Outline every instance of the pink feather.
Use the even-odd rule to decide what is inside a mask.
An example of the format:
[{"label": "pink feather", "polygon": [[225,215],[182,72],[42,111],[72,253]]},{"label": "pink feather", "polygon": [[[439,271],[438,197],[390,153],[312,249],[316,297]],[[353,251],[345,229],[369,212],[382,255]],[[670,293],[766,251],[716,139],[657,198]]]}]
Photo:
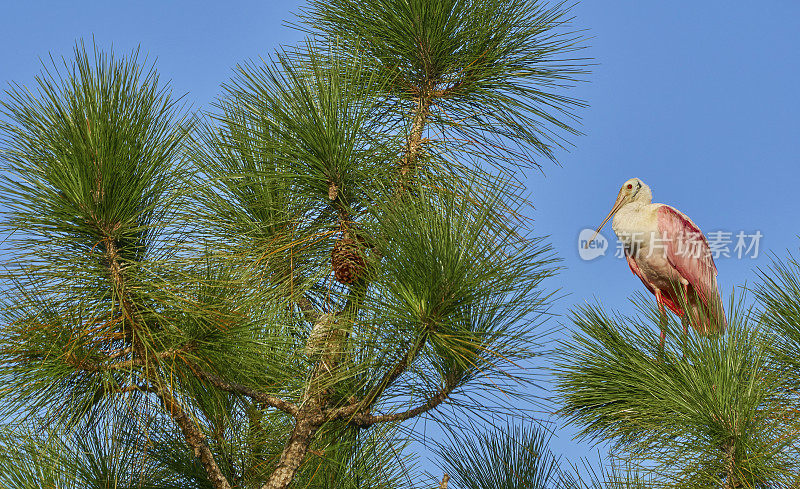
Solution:
[{"label": "pink feather", "polygon": [[[716,279],[717,271],[709,245],[699,228],[685,215],[679,211],[667,205],[661,205],[657,211],[658,221],[658,229],[662,236],[665,255],[668,261],[675,269],[681,277],[689,282],[690,290],[694,290],[706,309],[716,316],[717,324],[726,326]],[[682,316],[677,298],[674,291],[663,291],[665,296],[672,304],[671,310]],[[706,318],[706,325],[711,318]],[[665,299],[665,305],[670,306]]]}]

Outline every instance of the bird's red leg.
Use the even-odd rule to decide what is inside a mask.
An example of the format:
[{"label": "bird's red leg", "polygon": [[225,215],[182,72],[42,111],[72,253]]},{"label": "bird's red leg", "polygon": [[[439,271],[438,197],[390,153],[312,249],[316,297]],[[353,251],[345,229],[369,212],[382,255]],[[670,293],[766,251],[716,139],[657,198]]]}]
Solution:
[{"label": "bird's red leg", "polygon": [[688,287],[689,287],[688,283],[683,283],[682,286],[683,286],[684,298],[686,305],[684,309],[684,313],[682,317],[682,324],[683,328],[684,336],[688,335],[688,304],[689,298]]},{"label": "bird's red leg", "polygon": [[665,341],[665,331],[667,323],[667,318],[665,309],[662,301],[660,289],[655,289],[655,295],[659,310],[660,314],[660,350],[664,351],[663,350]]}]

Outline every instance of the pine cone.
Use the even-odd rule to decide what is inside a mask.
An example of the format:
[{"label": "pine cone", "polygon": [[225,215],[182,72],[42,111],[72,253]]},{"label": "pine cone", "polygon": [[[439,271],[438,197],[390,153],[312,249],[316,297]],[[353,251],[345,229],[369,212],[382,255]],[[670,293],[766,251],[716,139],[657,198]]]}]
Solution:
[{"label": "pine cone", "polygon": [[331,253],[332,267],[336,280],[344,284],[349,285],[353,283],[364,274],[366,264],[361,245],[354,239],[346,236],[339,239],[335,242]]}]

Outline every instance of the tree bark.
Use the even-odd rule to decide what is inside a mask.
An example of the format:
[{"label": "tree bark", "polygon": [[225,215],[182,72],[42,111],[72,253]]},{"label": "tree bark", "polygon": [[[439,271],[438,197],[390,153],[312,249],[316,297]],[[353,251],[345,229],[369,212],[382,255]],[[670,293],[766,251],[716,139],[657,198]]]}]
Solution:
[{"label": "tree bark", "polygon": [[401,175],[401,180],[405,179],[408,173],[414,169],[422,146],[422,135],[430,114],[429,110],[431,102],[426,90],[422,90],[416,102],[416,106],[409,135],[406,140],[405,155],[402,160],[400,169]]},{"label": "tree bark", "polygon": [[[342,351],[343,333],[334,326],[328,333],[321,348],[322,352],[312,371],[310,378],[306,385],[300,408],[295,417],[295,424],[291,434],[282,451],[278,465],[261,489],[284,489],[292,482],[306,455],[317,431],[326,420],[323,411],[328,401],[328,393],[324,386],[334,374]],[[320,322],[328,323],[331,319],[326,315],[322,315],[314,328],[321,327]]]},{"label": "tree bark", "polygon": [[309,401],[309,405],[304,407],[298,415],[297,420],[290,436],[282,452],[278,465],[262,489],[285,489],[293,480],[307,453],[314,436],[322,423],[321,415],[312,411],[321,411],[316,401]]},{"label": "tree bark", "polygon": [[736,451],[734,439],[732,439],[723,445],[723,450],[725,454],[726,462],[725,466],[726,474],[726,481],[724,487],[726,489],[735,489],[743,487],[736,473],[736,462],[735,453]]},{"label": "tree bark", "polygon": [[227,480],[219,468],[209,447],[205,436],[200,431],[182,408],[177,400],[165,387],[159,385],[157,395],[161,400],[166,410],[180,428],[186,442],[193,450],[195,456],[199,458],[207,473],[209,479],[215,489],[232,489]]}]

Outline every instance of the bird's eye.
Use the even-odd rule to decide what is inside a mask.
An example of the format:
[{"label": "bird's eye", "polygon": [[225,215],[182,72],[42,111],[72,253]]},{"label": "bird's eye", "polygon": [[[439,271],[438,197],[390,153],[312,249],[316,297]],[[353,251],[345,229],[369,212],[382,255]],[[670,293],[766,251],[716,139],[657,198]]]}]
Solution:
[{"label": "bird's eye", "polygon": [[632,189],[632,184],[627,184],[627,189]]}]

